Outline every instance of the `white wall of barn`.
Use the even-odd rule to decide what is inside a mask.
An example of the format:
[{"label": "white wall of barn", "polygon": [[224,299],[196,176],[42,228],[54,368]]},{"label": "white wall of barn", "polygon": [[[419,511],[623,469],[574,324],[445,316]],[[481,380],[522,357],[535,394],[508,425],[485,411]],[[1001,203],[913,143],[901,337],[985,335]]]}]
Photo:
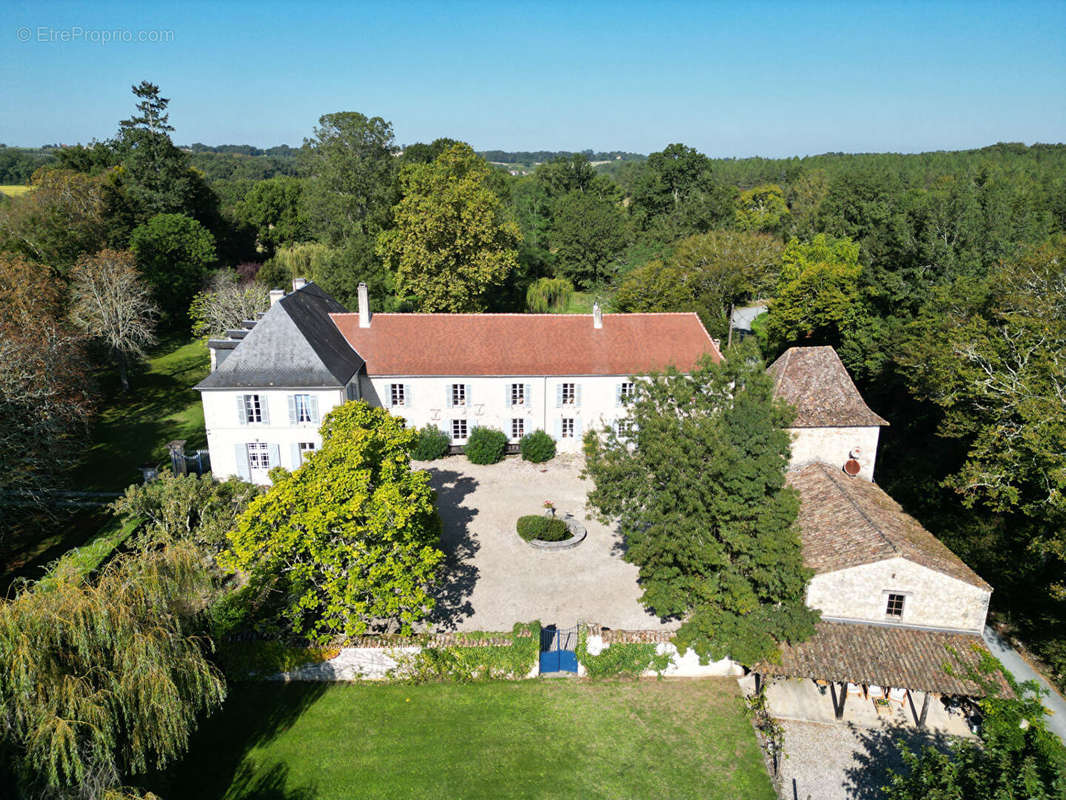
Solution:
[{"label": "white wall of barn", "polygon": [[880,429],[877,425],[856,427],[808,427],[787,429],[792,437],[792,445],[790,466],[797,467],[816,462],[821,462],[841,469],[854,451],[859,450],[857,459],[861,467],[858,477],[873,482]]},{"label": "white wall of barn", "polygon": [[[541,429],[556,439],[559,452],[573,452],[581,450],[581,438],[588,429],[604,429],[627,415],[627,409],[619,400],[619,387],[630,379],[626,376],[511,376],[489,377],[452,376],[446,377],[375,376],[363,382],[362,391],[366,400],[404,418],[410,427],[435,426],[451,435],[453,419],[466,419],[468,432],[477,426],[494,428],[505,432],[511,438],[513,419],[523,419],[524,434]],[[467,386],[468,397],[465,406],[450,405],[453,383]],[[576,403],[571,404],[559,402],[560,385],[574,383]],[[519,405],[511,405],[511,384],[521,384],[530,395]],[[401,406],[391,405],[393,384],[404,386],[405,403]],[[565,418],[574,420],[574,436],[562,437],[560,421]],[[460,439],[453,444],[464,444]]]},{"label": "white wall of barn", "polygon": [[[807,606],[821,610],[825,617],[853,620],[952,629],[979,632],[984,628],[991,591],[928,568],[901,557],[896,557],[873,563],[815,575],[808,585]],[[902,617],[891,617],[886,614],[889,593],[904,595],[905,599]]]}]

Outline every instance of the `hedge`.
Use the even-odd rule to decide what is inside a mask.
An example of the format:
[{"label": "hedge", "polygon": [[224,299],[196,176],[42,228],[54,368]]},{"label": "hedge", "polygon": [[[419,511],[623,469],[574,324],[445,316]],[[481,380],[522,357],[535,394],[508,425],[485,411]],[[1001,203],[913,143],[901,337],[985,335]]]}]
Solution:
[{"label": "hedge", "polygon": [[439,459],[448,453],[450,445],[450,437],[444,432],[432,425],[426,425],[417,432],[417,437],[412,447],[411,458],[418,461],[427,461]]},{"label": "hedge", "polygon": [[528,515],[520,517],[517,521],[516,528],[518,533],[524,540],[529,541],[535,539],[542,541],[561,541],[571,538],[572,534],[565,522],[561,519],[539,515]]}]

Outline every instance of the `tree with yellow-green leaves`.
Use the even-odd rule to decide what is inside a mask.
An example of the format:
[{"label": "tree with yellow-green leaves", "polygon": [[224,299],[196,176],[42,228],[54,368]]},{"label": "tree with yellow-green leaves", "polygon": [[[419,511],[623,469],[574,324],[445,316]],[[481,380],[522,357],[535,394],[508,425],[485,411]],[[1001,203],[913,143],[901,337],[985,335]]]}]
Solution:
[{"label": "tree with yellow-green leaves", "polygon": [[401,419],[363,402],[350,402],[330,412],[322,426],[323,445],[297,471],[272,470],[273,487],[251,502],[229,536],[229,549],[218,556],[222,568],[244,575],[252,597],[272,596],[281,629],[320,642],[377,630],[411,632],[414,624],[424,618],[435,604],[430,592],[444,557],[440,547],[441,526],[427,472],[410,469],[410,450],[418,432],[405,428]]},{"label": "tree with yellow-green leaves", "polygon": [[820,234],[808,242],[790,241],[783,252],[776,296],[771,306],[767,328],[771,342],[778,344],[824,344],[837,345],[855,326],[862,316],[858,281],[862,270],[859,260],[859,244],[846,237],[839,238]]},{"label": "tree with yellow-green leaves", "polygon": [[775,184],[768,184],[754,187],[741,192],[737,200],[735,220],[737,229],[747,231],[771,231],[778,230],[789,213],[789,209],[784,197],[784,193],[781,187]]},{"label": "tree with yellow-green leaves", "polygon": [[413,301],[419,310],[426,312],[477,312],[485,310],[486,293],[502,283],[518,263],[516,248],[522,237],[517,224],[506,216],[503,204],[490,185],[491,167],[466,144],[459,143],[448,147],[431,163],[406,165],[400,175],[402,199],[393,209],[395,227],[379,234],[377,251],[395,273],[397,295]]}]

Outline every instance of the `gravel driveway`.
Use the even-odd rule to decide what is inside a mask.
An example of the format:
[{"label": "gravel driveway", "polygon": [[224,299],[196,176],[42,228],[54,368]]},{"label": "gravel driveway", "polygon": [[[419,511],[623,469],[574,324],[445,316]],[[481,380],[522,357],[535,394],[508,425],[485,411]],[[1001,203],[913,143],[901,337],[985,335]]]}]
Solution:
[{"label": "gravel driveway", "polygon": [[913,750],[930,743],[945,748],[949,740],[947,736],[920,731],[912,726],[883,725],[876,727],[862,727],[851,724],[810,722],[787,720],[781,722],[785,732],[785,752],[787,756],[781,763],[780,800],[880,800],[883,796],[881,789],[888,781],[890,771],[902,767],[896,743],[902,738]]},{"label": "gravel driveway", "polygon": [[[513,455],[494,465],[473,465],[463,455],[413,465],[430,473],[443,523],[443,544],[449,557],[447,585],[440,591],[433,623],[438,630],[510,630],[514,623],[535,620],[565,628],[583,622],[624,629],[667,628],[641,607],[636,567],[623,561],[619,534],[591,518],[586,509],[587,482],[580,480],[581,456],[562,455],[544,465],[533,465]],[[520,515],[544,513],[544,500],[552,500],[560,514],[570,512],[587,526],[588,538],[574,549],[554,552],[534,550],[515,533],[515,522]]]}]

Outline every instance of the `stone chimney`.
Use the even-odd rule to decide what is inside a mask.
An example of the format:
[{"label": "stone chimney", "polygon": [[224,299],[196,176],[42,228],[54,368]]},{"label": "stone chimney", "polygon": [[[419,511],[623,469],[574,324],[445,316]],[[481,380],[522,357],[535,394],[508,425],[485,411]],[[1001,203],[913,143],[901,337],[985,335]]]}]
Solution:
[{"label": "stone chimney", "polygon": [[295,277],[292,283],[293,291],[298,291],[304,287],[307,283],[306,278],[302,277]]},{"label": "stone chimney", "polygon": [[284,290],[280,289],[271,289],[269,293],[270,301],[271,306],[272,306],[282,299],[285,295]]},{"label": "stone chimney", "polygon": [[592,311],[594,328],[597,329],[601,329],[603,325],[602,310],[598,302],[594,303]]},{"label": "stone chimney", "polygon": [[358,286],[358,302],[359,324],[359,328],[369,328],[371,324],[371,316],[369,307],[368,292],[368,288],[365,282],[361,282]]}]

